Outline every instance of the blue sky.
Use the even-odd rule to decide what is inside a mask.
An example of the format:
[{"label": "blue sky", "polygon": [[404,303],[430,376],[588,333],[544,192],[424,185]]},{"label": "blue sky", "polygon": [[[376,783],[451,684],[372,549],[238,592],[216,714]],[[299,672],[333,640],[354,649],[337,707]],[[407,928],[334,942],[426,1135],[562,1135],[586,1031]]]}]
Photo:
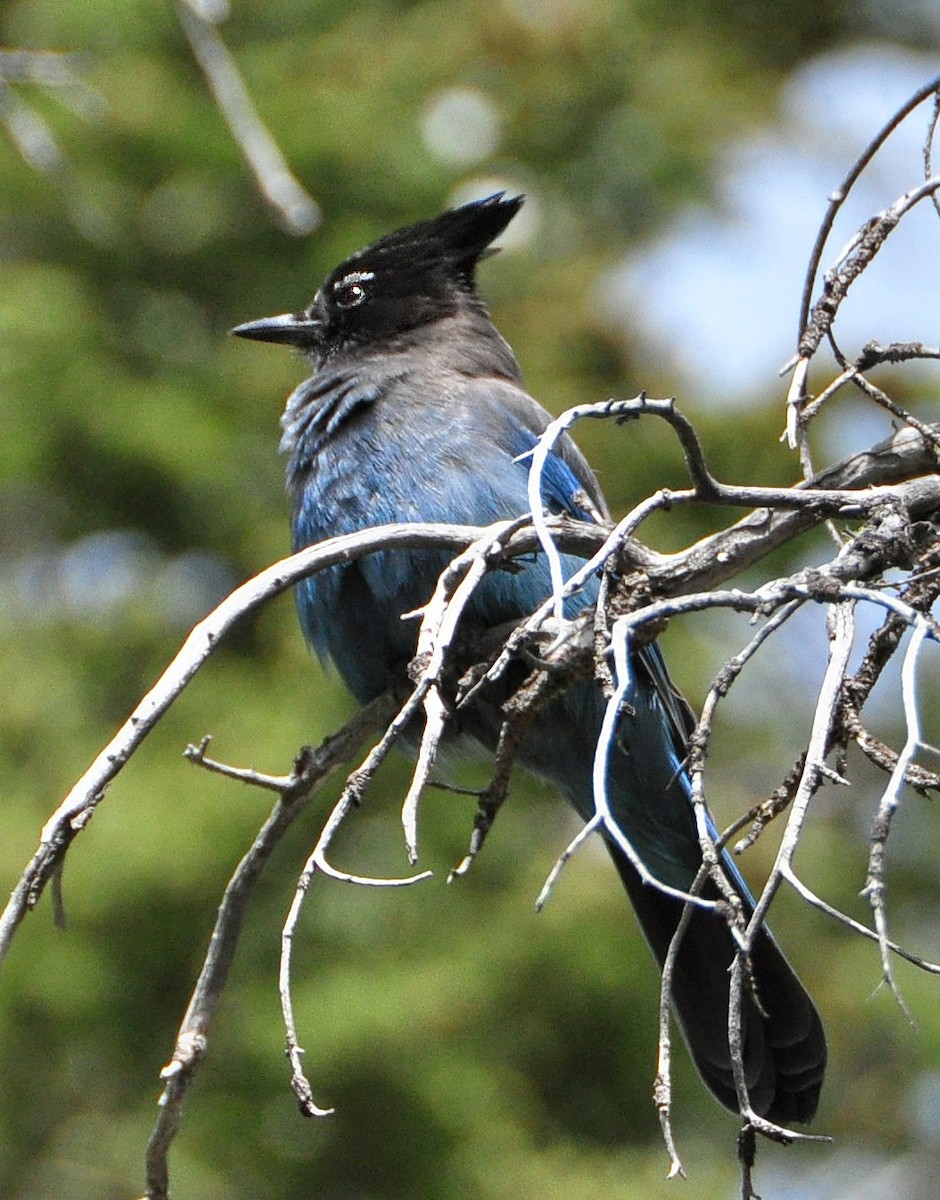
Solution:
[{"label": "blue sky", "polygon": [[[794,73],[781,95],[776,121],[754,137],[728,146],[717,173],[714,203],[688,210],[662,235],[615,265],[601,281],[609,318],[635,336],[636,331],[675,374],[677,393],[729,404],[754,401],[756,389],[764,399],[778,387],[777,372],[794,350],[804,271],[828,198],[865,144],[899,105],[938,71],[937,57],[906,52],[886,44],[866,44],[816,59]],[[940,292],[940,219],[926,204],[894,233],[869,273],[856,285],[838,320],[844,348],[853,352],[868,340],[918,339],[935,345],[940,339],[936,316]],[[823,265],[831,263],[856,226],[922,180],[922,146],[930,106],[923,106],[893,138],[862,178],[827,249]],[[734,331],[733,352],[729,352],[729,330]]]}]

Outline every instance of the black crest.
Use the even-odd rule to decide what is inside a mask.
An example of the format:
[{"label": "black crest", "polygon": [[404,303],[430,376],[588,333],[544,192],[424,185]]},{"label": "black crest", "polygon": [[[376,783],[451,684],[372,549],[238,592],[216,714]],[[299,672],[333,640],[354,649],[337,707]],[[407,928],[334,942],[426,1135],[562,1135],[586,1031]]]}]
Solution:
[{"label": "black crest", "polygon": [[476,264],[485,256],[492,242],[506,227],[522,206],[524,196],[506,198],[503,192],[444,212],[437,216],[397,230],[354,254],[331,274],[326,287],[358,273],[371,272],[378,276],[398,275],[404,279],[443,274],[472,288]]},{"label": "black crest", "polygon": [[465,304],[485,313],[474,287],[475,265],[492,250],[488,248],[522,206],[523,196],[508,198],[498,193],[393,232],[350,256],[329,275],[309,306],[301,311],[243,324],[232,331],[239,336],[293,345],[307,352],[315,361],[323,361],[342,348],[374,342],[447,317]]}]

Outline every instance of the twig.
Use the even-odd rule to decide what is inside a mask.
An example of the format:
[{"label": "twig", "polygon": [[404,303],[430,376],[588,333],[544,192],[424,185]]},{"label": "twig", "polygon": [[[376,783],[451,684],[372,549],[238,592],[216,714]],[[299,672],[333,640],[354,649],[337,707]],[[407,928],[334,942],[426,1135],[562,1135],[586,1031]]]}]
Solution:
[{"label": "twig", "polygon": [[642,882],[684,903],[713,911],[722,902],[709,900],[667,884],[651,871],[626,836],[611,810],[607,787],[607,773],[609,760],[624,704],[628,702],[634,683],[632,659],[632,630],[634,618],[620,618],[613,625],[611,650],[614,660],[615,691],[606,704],[593,760],[592,781],[594,809],[604,833],[618,846],[638,874]]},{"label": "twig", "polygon": [[[786,436],[791,448],[799,448],[802,456],[806,449],[805,428],[801,411],[807,398],[806,385],[809,364],[825,334],[829,332],[845,291],[852,280],[866,266],[893,226],[887,212],[870,224],[854,243],[861,248],[850,273],[839,279],[831,272],[827,276],[823,295],[811,312],[812,297],[824,250],[839,212],[856,182],[893,132],[929,96],[938,94],[940,79],[939,75],[919,89],[889,119],[857,159],[840,185],[832,194],[809,257],[800,306],[797,355],[783,370],[793,369],[787,396]],[[936,204],[935,189],[927,175],[924,193]],[[930,162],[929,146],[934,126],[930,127],[925,152],[925,164]]]},{"label": "twig", "polygon": [[37,903],[51,875],[62,860],[70,844],[92,818],[107,789],[172,704],[178,698],[232,628],[242,617],[316,570],[385,548],[462,548],[481,532],[473,526],[383,526],[322,543],[275,563],[233,591],[193,629],[165,671],[77,782],[43,827],[38,848],[22,874],[0,919],[0,963],[4,959],[16,930],[26,913]]},{"label": "twig", "polygon": [[[381,549],[463,548],[482,532],[473,526],[383,526],[324,542],[275,564],[237,589],[193,629],[169,667],[75,785],[43,829],[38,850],[27,867],[0,920],[0,961],[22,917],[37,901],[53,869],[73,839],[89,821],[108,786],[235,623],[246,613],[311,573]],[[889,499],[893,506],[913,512],[940,507],[940,479],[931,476],[857,492],[799,489],[730,489],[736,503],[749,503],[767,492],[794,509],[775,520],[746,518],[721,537],[706,538],[681,556],[658,556],[629,547],[661,591],[729,576],[799,531],[813,526],[823,515],[850,506],[853,511],[871,511]],[[660,617],[717,605],[760,611],[798,595],[822,598],[813,587],[791,583],[763,589],[763,594],[713,593],[671,602],[655,614]],[[886,444],[888,453],[869,452],[840,465],[840,471],[856,480],[911,468],[913,462],[922,461],[922,441],[897,438]],[[564,539],[578,552],[604,544],[605,532],[590,526],[565,524]],[[524,553],[537,543],[535,535],[521,530],[506,549],[508,555]],[[875,561],[866,550],[859,561],[844,560],[840,576],[873,569]],[[896,548],[896,532],[888,532],[879,562],[889,562],[891,546]],[[685,574],[677,581],[676,567],[680,562]],[[566,585],[573,586],[580,572]]]},{"label": "twig", "polygon": [[422,667],[417,686],[422,691],[425,714],[425,723],[419,746],[417,763],[402,808],[402,821],[409,861],[413,864],[417,862],[417,810],[420,796],[430,776],[449,714],[441,690],[445,662],[453,644],[463,612],[492,563],[503,554],[505,541],[529,520],[526,516],[510,521],[500,522],[491,527],[462,554],[456,557],[442,573],[424,615],[418,637],[415,660]]},{"label": "twig", "polygon": [[279,216],[287,232],[296,235],[311,233],[320,222],[321,215],[317,205],[290,170],[276,142],[256,112],[248,91],[227,48],[212,24],[205,20],[201,10],[183,0],[176,5],[179,19],[194,54],[234,139],[253,174],[262,194]]},{"label": "twig", "polygon": [[[866,514],[890,499],[918,514],[940,507],[940,479],[924,475],[934,467],[937,459],[921,437],[910,431],[901,431],[886,442],[834,465],[816,478],[790,489],[742,488],[717,483],[706,471],[703,458],[697,471],[706,473],[708,502],[743,506],[764,506],[728,528],[672,555],[657,555],[634,543],[631,535],[653,511],[700,498],[695,489],[669,493],[659,492],[639,504],[603,538],[594,542],[588,560],[518,627],[488,670],[460,701],[470,702],[477,690],[498,678],[509,662],[563,600],[577,592],[606,563],[622,555],[622,568],[638,566],[648,577],[653,591],[665,595],[715,585],[754,564],[763,556],[832,515],[849,516],[855,509]],[[648,412],[684,426],[671,401],[640,398],[574,407],[557,420],[566,429],[578,417],[630,419]],[[556,554],[561,530],[546,524],[540,539]],[[906,484],[891,484],[912,475],[922,476]],[[695,463],[694,450],[686,451]]]},{"label": "twig", "polygon": [[859,156],[837,189],[831,194],[829,204],[810,254],[800,306],[799,330],[801,339],[809,322],[813,288],[819,271],[823,251],[828,240],[838,213],[858,179],[890,136],[911,112],[930,96],[935,95],[940,87],[940,75],[921,87],[892,115]]},{"label": "twig", "polygon": [[182,754],[188,761],[212,773],[220,774],[225,777],[283,795],[289,793],[296,785],[296,776],[294,772],[286,776],[274,776],[259,772],[250,768],[240,768],[211,759],[206,753],[211,740],[211,735],[205,735],[197,745],[189,744]]},{"label": "twig", "polygon": [[167,1200],[169,1192],[168,1152],[180,1125],[185,1098],[206,1053],[210,1029],[234,957],[247,908],[260,874],[281,838],[333,771],[348,759],[349,754],[362,739],[383,726],[394,706],[394,697],[389,693],[364,708],[336,734],[326,739],[319,748],[300,755],[294,771],[286,778],[279,798],[252,845],[235,870],[225,890],[202,969],[179,1029],[170,1063],[160,1072],[165,1085],[159,1104],[159,1115],[149,1142],[146,1157],[147,1200]]},{"label": "twig", "polygon": [[[715,483],[714,494],[729,504],[784,504],[788,511],[745,518],[719,538],[705,539],[679,556],[656,555],[632,542],[627,534],[651,507],[640,504],[627,524],[614,531],[562,522],[550,535],[557,544],[591,556],[584,570],[597,570],[613,552],[639,564],[662,591],[729,576],[786,537],[818,523],[827,513],[879,514],[886,531],[880,541],[871,531],[845,548],[830,565],[773,582],[751,593],[733,589],[654,599],[645,609],[619,617],[612,627],[616,688],[610,699],[594,765],[596,816],[561,858],[539,899],[543,904],[565,859],[592,832],[603,827],[648,882],[656,885],[617,826],[607,805],[605,782],[606,757],[620,705],[630,688],[629,646],[635,630],[677,614],[721,606],[763,615],[808,598],[836,604],[852,598],[881,605],[908,622],[921,621],[922,636],[934,636],[934,624],[891,595],[850,581],[885,569],[904,548],[902,511],[929,511],[940,493],[940,481],[932,476],[859,490],[867,481],[893,479],[932,464],[922,439],[908,432],[884,447],[852,459],[820,477],[820,489],[738,489]],[[239,618],[310,573],[383,549],[464,548],[485,531],[463,526],[394,526],[369,530],[313,547],[272,566],[234,592],[192,631],[174,660],[47,822],[36,855],[23,875],[0,924],[0,953],[5,951],[20,920],[61,865],[67,846],[91,819],[108,786]],[[312,874],[319,872],[344,881],[375,886],[403,886],[426,876],[380,881],[337,870],[328,863],[325,851],[338,824],[360,797],[374,767],[414,715],[422,694],[416,689],[359,770],[353,773],[302,875],[283,936],[282,996],[296,1091],[307,1112],[318,1110],[299,1064],[300,1051],[290,1005],[289,953],[294,923]],[[167,1149],[179,1120],[181,1098],[205,1049],[205,1024],[211,1012],[197,995],[184,1021],[167,1078],[167,1103],[152,1144],[150,1164],[154,1196],[159,1196]],[[532,529],[518,529],[499,548],[508,556],[529,552],[539,543]],[[268,852],[268,829],[245,861],[249,876]],[[227,768],[247,782],[278,790],[278,778]],[[206,970],[215,989],[227,968],[207,963]],[[676,898],[708,907],[715,904],[673,889]],[[788,858],[782,860],[775,879],[788,878]],[[191,753],[208,767],[204,745]],[[791,815],[790,851],[799,830]],[[220,937],[230,941],[238,934],[223,928]],[[274,833],[286,818],[272,815]],[[849,481],[852,491],[828,485]],[[280,797],[279,809],[289,805],[287,796]],[[564,586],[578,586],[578,574]]]},{"label": "twig", "polygon": [[[933,160],[933,144],[940,116],[940,89],[934,92],[934,99],[923,148],[923,160],[924,178],[930,178],[934,173],[932,168]],[[940,203],[936,195],[931,199],[935,210],[940,216]]]},{"label": "twig", "polygon": [[[654,1085],[654,1098],[664,1143],[670,1162],[668,1178],[685,1177],[685,1172],[676,1148],[671,1120],[672,1106],[671,1045],[671,1018],[674,974],[679,950],[692,916],[693,906],[685,904],[668,948],[661,972],[659,1007],[657,1069]],[[697,895],[708,876],[708,871],[704,864],[699,870],[690,888],[691,893]]]},{"label": "twig", "polygon": [[[689,738],[689,753],[686,764],[691,786],[692,803],[705,809],[704,782],[704,769],[711,732],[717,706],[726,695],[747,664],[768,640],[802,605],[802,601],[794,600],[785,604],[769,617],[745,647],[726,662],[710,686],[697,723]],[[720,841],[724,843],[729,835],[727,831]]]},{"label": "twig", "polygon": [[339,872],[327,862],[326,852],[333,837],[348,814],[359,803],[355,792],[347,786],[335,805],[302,871],[282,930],[279,975],[279,992],[285,1031],[286,1051],[291,1067],[291,1085],[303,1115],[311,1117],[328,1115],[334,1110],[320,1108],[314,1101],[312,1088],[302,1066],[303,1050],[299,1043],[292,999],[291,968],[293,940],[300,914],[314,876],[318,872],[338,881],[371,887],[390,888],[410,886],[432,877],[430,870],[401,878],[375,878]]},{"label": "twig", "polygon": [[597,811],[589,821],[585,823],[559,856],[548,876],[536,900],[535,907],[538,912],[542,911],[552,894],[563,869],[570,860],[590,838],[593,834],[602,830],[603,826],[603,816]]},{"label": "twig", "polygon": [[62,177],[69,171],[69,163],[48,123],[28,105],[20,99],[12,89],[0,79],[0,121],[6,129],[8,135],[25,162],[39,173],[57,179]]},{"label": "twig", "polygon": [[879,932],[869,928],[827,902],[810,889],[796,874],[791,864],[783,864],[781,870],[785,879],[807,903],[846,926],[861,936],[884,945],[894,954],[930,974],[940,974],[940,965],[925,959],[915,954],[889,939],[883,941]]},{"label": "twig", "polygon": [[837,710],[841,686],[853,643],[854,623],[851,604],[842,602],[832,606],[833,624],[829,660],[818,698],[802,776],[792,803],[774,865],[748,922],[743,946],[733,965],[729,1004],[729,1041],[732,1071],[741,1115],[758,1132],[774,1140],[790,1141],[796,1134],[758,1116],[751,1105],[743,1061],[743,1007],[747,990],[747,965],[754,941],[765,922],[768,910],[784,876],[784,868],[792,863],[810,801],[818,787],[819,769],[830,743],[830,734]]},{"label": "twig", "polygon": [[917,700],[917,668],[924,641],[933,635],[932,624],[922,617],[914,625],[910,643],[902,664],[902,699],[907,731],[906,739],[872,821],[867,879],[864,891],[871,905],[879,942],[883,978],[902,1011],[912,1021],[911,1015],[895,980],[891,964],[885,901],[884,856],[893,816],[900,802],[900,792],[909,766],[921,743],[920,719]]},{"label": "twig", "polygon": [[747,825],[752,827],[747,833],[731,847],[733,855],[741,855],[756,842],[765,827],[789,806],[799,784],[805,762],[805,752],[797,759],[779,786],[768,796],[725,828],[720,839],[720,844],[726,845],[733,836]]},{"label": "twig", "polygon": [[[659,492],[636,506],[607,534],[587,560],[565,581],[558,576],[554,583],[558,588],[517,627],[506,640],[499,653],[485,674],[481,675],[460,699],[461,705],[469,704],[482,688],[498,680],[515,656],[538,632],[553,613],[560,631],[568,625],[563,614],[563,601],[575,594],[602,569],[621,555],[632,557],[635,546],[631,540],[634,530],[653,512],[680,501],[695,499],[695,493],[689,490],[679,494]],[[557,558],[558,532],[543,521],[543,550],[546,544]],[[651,572],[655,570],[654,562],[665,560],[660,556],[648,555],[643,563],[644,570]],[[562,616],[557,615],[561,604]]]},{"label": "twig", "polygon": [[[488,786],[480,793],[468,850],[464,857],[449,874],[448,883],[466,875],[479,853],[500,809],[508,796],[511,772],[526,732],[545,705],[569,684],[572,673],[552,660],[562,657],[557,653],[563,644],[556,639],[549,651],[549,660],[512,694],[502,707],[506,718],[502,723],[494,754],[494,769]],[[537,912],[542,906],[537,902]]]}]

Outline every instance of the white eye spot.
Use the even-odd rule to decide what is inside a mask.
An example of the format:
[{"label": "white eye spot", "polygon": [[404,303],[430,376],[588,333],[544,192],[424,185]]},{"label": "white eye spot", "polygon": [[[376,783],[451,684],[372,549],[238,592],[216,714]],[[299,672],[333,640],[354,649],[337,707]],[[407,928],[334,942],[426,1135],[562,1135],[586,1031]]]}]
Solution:
[{"label": "white eye spot", "polygon": [[368,298],[369,292],[365,285],[374,280],[374,272],[354,272],[344,277],[333,285],[333,297],[336,304],[343,308],[352,308],[360,305]]},{"label": "white eye spot", "polygon": [[366,294],[364,288],[358,284],[345,284],[337,286],[335,298],[337,303],[343,307],[353,307],[361,303],[365,300]]}]

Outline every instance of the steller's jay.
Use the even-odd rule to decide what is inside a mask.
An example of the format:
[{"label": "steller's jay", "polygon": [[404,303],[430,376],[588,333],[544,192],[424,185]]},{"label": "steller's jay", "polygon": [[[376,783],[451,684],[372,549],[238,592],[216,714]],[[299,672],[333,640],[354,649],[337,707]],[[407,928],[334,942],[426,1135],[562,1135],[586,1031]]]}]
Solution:
[{"label": "steller's jay", "polygon": [[[314,370],[288,399],[283,425],[295,549],[370,526],[400,522],[490,523],[527,512],[528,454],[551,418],[524,390],[517,358],[491,322],[474,283],[476,267],[523,202],[499,193],[390,234],[352,256],[330,274],[307,309],[240,325],[235,335],[298,347]],[[691,887],[702,860],[683,762],[691,725],[654,644],[633,652],[633,685],[610,758],[608,785],[611,812],[653,877],[679,890]],[[446,552],[385,551],[319,573],[297,585],[297,600],[303,633],[322,658],[331,660],[362,704],[403,678],[415,650],[417,621],[400,619],[427,603],[450,556]],[[775,1122],[809,1121],[815,1113],[826,1062],[825,1034],[813,1002],[768,931],[762,930],[752,952],[752,987],[744,1001],[744,1065],[752,1107]],[[681,942],[673,982],[674,1010],[702,1079],[722,1103],[737,1111],[728,1040],[729,972],[735,945],[721,915],[696,908]],[[585,820],[593,815],[592,764],[605,702],[598,686],[582,681],[545,706],[526,733],[518,758],[535,773],[555,785]],[[551,593],[550,574],[543,554],[488,574],[474,593],[463,620],[481,631],[523,618]],[[575,443],[563,436],[542,473],[546,508],[582,519],[608,512],[597,482]],[[621,849],[607,843],[653,954],[662,965],[683,908],[682,902],[643,882]],[[459,735],[493,751],[501,724],[505,685],[459,713]],[[750,913],[753,901],[727,857],[724,866]],[[596,581],[573,600],[573,610],[596,601]]]}]

